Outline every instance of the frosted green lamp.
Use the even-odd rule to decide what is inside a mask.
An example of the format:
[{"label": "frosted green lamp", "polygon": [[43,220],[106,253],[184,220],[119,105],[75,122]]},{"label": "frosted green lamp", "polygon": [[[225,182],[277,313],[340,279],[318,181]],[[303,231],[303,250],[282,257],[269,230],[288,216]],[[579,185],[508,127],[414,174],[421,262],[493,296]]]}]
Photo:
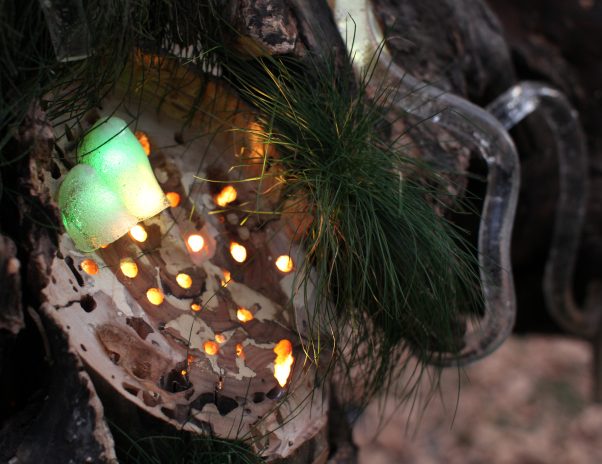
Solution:
[{"label": "frosted green lamp", "polygon": [[77,247],[83,251],[92,251],[113,242],[125,234],[138,223],[137,218],[130,213],[119,197],[92,167],[84,165],[76,165],[67,175],[61,186],[59,194],[59,206],[67,231]]},{"label": "frosted green lamp", "polygon": [[78,147],[78,163],[88,165],[94,168],[103,180],[118,194],[128,210],[140,221],[150,218],[171,205],[158,184],[151,167],[147,156],[137,139],[122,119],[113,117],[99,120],[86,135]]},{"label": "frosted green lamp", "polygon": [[77,157],[79,164],[72,169],[61,186],[59,194],[59,204],[66,229],[78,248],[83,251],[90,251],[113,242],[126,233],[139,222],[154,216],[171,205],[156,180],[144,149],[122,119],[114,117],[98,121],[84,137],[78,148]]}]

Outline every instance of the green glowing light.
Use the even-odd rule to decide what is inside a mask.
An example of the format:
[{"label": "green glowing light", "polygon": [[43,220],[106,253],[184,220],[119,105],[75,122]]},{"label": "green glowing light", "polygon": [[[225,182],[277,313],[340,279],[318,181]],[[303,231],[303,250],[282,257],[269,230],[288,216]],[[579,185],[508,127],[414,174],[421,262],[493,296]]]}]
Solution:
[{"label": "green glowing light", "polygon": [[65,227],[78,248],[83,251],[92,251],[113,242],[125,234],[139,222],[148,219],[171,205],[156,180],[144,149],[122,119],[113,118],[99,120],[84,137],[78,148],[78,164],[68,174],[59,191],[59,206],[61,210]]},{"label": "green glowing light", "polygon": [[135,136],[124,121],[119,118],[113,117],[99,120],[83,139],[78,149],[78,162],[93,167],[103,180],[117,193],[128,210],[140,221],[150,218],[171,205],[157,182],[146,154]]},{"label": "green glowing light", "polygon": [[67,175],[61,186],[59,194],[59,207],[62,213],[63,221],[67,231],[77,247],[83,251],[91,251],[113,242],[126,233],[138,223],[137,218],[131,214],[117,195],[92,167],[84,165],[76,165]]}]

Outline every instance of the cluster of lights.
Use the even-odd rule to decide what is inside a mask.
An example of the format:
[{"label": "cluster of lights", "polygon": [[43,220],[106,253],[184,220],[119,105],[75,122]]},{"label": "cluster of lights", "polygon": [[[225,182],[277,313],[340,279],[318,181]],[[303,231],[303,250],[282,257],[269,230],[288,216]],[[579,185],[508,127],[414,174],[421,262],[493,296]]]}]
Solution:
[{"label": "cluster of lights", "polygon": [[[294,359],[292,355],[292,344],[286,339],[280,341],[273,350],[277,356],[274,362],[274,375],[280,385],[284,387],[288,379]],[[216,196],[216,202],[221,208],[236,200],[237,193],[233,186],[227,186]],[[208,341],[203,344],[203,349],[207,355],[216,355],[220,349],[219,345],[227,342],[227,337],[220,333],[215,333],[215,341]],[[123,275],[129,278],[135,278],[138,273],[138,268],[131,258],[123,258],[120,262],[120,267]],[[243,263],[247,257],[247,251],[245,247],[233,241],[230,246],[231,255],[236,262]],[[292,259],[287,254],[278,257],[275,263],[278,270],[284,273],[292,271],[294,267]],[[150,288],[146,294],[148,301],[154,305],[160,305],[164,300],[164,293],[159,288]],[[204,246],[204,240],[202,236],[196,234],[188,236],[187,243],[192,252],[199,252]],[[148,235],[144,228],[140,225],[136,225],[129,232],[132,238],[138,242],[143,242],[147,239]],[[80,265],[82,270],[88,274],[92,275],[99,274],[98,266],[92,259],[85,259]],[[180,287],[187,289],[192,286],[192,280],[189,275],[181,273],[176,276],[176,281]],[[250,310],[240,307],[237,311],[237,318],[242,322],[252,321],[254,317]],[[136,132],[136,136],[148,156],[150,152],[150,146],[147,136],[141,132]],[[173,208],[180,204],[180,196],[174,192],[170,192],[165,195]],[[224,280],[221,285],[226,286],[231,279],[231,273],[223,269]],[[243,344],[236,344],[236,354],[244,360]],[[194,302],[191,306],[192,311],[201,311],[201,306]],[[181,370],[182,377],[187,375],[187,370]]]}]

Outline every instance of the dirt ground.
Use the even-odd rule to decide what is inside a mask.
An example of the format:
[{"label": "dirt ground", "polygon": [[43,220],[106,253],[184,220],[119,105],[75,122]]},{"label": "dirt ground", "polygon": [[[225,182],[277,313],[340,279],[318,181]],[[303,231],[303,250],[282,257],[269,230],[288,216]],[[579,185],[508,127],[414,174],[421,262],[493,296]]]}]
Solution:
[{"label": "dirt ground", "polygon": [[354,442],[359,446],[359,464],[587,464],[602,463],[602,406],[591,403],[591,351],[588,343],[566,337],[536,336],[512,336],[494,355],[466,368],[460,376],[460,394],[458,403],[458,370],[445,370],[442,377],[442,391],[440,397],[434,399],[421,416],[415,409],[410,415],[409,406],[394,413],[389,422],[378,428],[380,413],[375,401],[360,418],[353,429]]}]

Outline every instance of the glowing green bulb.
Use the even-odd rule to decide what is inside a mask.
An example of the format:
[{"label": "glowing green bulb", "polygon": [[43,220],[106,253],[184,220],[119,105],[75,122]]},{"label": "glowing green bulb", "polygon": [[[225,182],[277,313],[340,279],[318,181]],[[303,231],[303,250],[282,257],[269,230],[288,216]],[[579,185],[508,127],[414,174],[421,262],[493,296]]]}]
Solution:
[{"label": "glowing green bulb", "polygon": [[113,242],[126,233],[138,223],[137,218],[130,213],[119,197],[99,175],[94,168],[84,165],[76,165],[67,175],[61,186],[59,194],[59,207],[62,213],[63,222],[70,236],[78,248],[83,251],[91,251]]},{"label": "glowing green bulb", "polygon": [[78,162],[93,167],[101,178],[118,194],[126,208],[140,221],[150,218],[170,206],[170,202],[165,196],[158,183],[151,168],[147,155],[135,136],[122,119],[113,117],[99,120],[84,137],[78,148]]}]

